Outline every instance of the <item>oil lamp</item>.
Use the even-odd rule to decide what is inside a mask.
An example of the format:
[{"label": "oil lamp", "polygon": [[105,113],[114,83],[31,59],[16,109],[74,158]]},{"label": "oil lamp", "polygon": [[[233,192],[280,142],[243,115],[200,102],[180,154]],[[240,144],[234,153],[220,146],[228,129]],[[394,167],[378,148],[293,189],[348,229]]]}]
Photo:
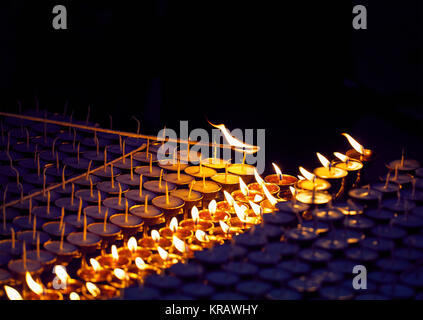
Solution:
[{"label": "oil lamp", "polygon": [[130,257],[127,256],[129,255],[119,255],[116,245],[112,245],[111,248],[111,254],[101,255],[96,258],[97,262],[104,268],[108,269],[123,268],[127,268],[131,263]]},{"label": "oil lamp", "polygon": [[102,238],[102,244],[101,246],[102,254],[108,245],[116,240],[117,240],[121,233],[121,229],[117,226],[111,223],[107,223],[108,213],[106,212],[103,222],[93,223],[88,225],[87,228],[88,231]]},{"label": "oil lamp", "polygon": [[186,163],[181,163],[179,159],[177,160],[173,159],[175,160],[164,159],[166,160],[159,160],[158,164],[160,168],[165,169],[163,170],[173,171],[184,170],[189,165]]},{"label": "oil lamp", "polygon": [[239,234],[243,232],[242,228],[238,227],[230,226],[227,223],[223,221],[219,221],[219,227],[215,227],[210,230],[209,229],[210,237],[215,237],[217,241],[218,240],[224,241],[232,239],[232,236],[235,235]]},{"label": "oil lamp", "polygon": [[216,182],[210,181],[206,181],[205,177],[204,175],[202,181],[200,180],[194,181],[193,185],[192,186],[192,190],[199,192],[203,194],[203,206],[207,206],[208,202],[215,198],[222,187],[218,184]]},{"label": "oil lamp", "polygon": [[72,258],[77,256],[78,255],[78,251],[77,247],[69,243],[64,241],[64,235],[65,227],[63,227],[61,236],[60,241],[49,241],[44,244],[44,248],[49,252],[57,256],[57,262],[60,263],[68,263]]},{"label": "oil lamp", "polygon": [[63,296],[59,291],[55,290],[50,290],[45,288],[40,284],[34,280],[29,272],[26,272],[25,278],[26,280],[26,284],[30,290],[29,292],[24,291],[24,299],[27,300],[63,300]]},{"label": "oil lamp", "polygon": [[345,186],[345,178],[348,174],[348,171],[338,167],[334,167],[332,163],[325,157],[321,153],[316,153],[319,160],[323,166],[319,167],[314,170],[314,174],[318,177],[322,179],[329,180],[330,183],[333,189],[333,198],[336,199],[342,196]]},{"label": "oil lamp", "polygon": [[31,260],[37,261],[41,263],[44,269],[44,270],[48,270],[52,264],[56,262],[57,259],[55,255],[50,252],[44,250],[40,250],[40,242],[38,237],[37,236],[37,241],[36,250],[28,251],[27,254],[27,258]]},{"label": "oil lamp", "polygon": [[231,195],[235,201],[235,203],[239,201],[240,202],[247,203],[250,201],[252,201],[256,203],[261,202],[264,198],[261,192],[252,190],[249,190],[249,189],[242,178],[240,176],[239,181],[239,185],[240,189],[232,192]]},{"label": "oil lamp", "polygon": [[[81,281],[71,278],[68,274],[65,268],[61,265],[56,265],[53,270],[53,272],[56,276],[55,279],[47,284],[47,288],[50,289],[55,289],[55,285],[59,285],[60,289],[56,289],[56,292],[57,291],[63,295],[68,295],[72,292],[81,292],[83,285]],[[58,283],[56,282],[61,281]]]},{"label": "oil lamp", "polygon": [[[151,180],[144,183],[144,188],[154,193],[159,194],[164,194],[166,191],[166,183],[162,182],[163,172],[163,168],[160,175],[159,180]],[[171,191],[175,189],[176,189],[176,185],[172,183],[167,183],[167,186],[168,190]]]},{"label": "oil lamp", "polygon": [[172,241],[167,238],[161,237],[158,231],[156,230],[151,230],[151,235],[150,237],[146,236],[143,236],[142,238],[138,240],[138,244],[143,248],[148,250],[157,251],[157,246],[159,246],[166,250],[170,248],[172,244]]},{"label": "oil lamp", "polygon": [[216,170],[213,169],[208,167],[204,167],[201,162],[200,162],[199,166],[190,166],[184,169],[184,172],[189,175],[193,177],[198,179],[202,179],[204,175],[205,178],[209,178],[211,177],[217,173]]},{"label": "oil lamp", "polygon": [[237,175],[232,174],[228,173],[228,165],[226,165],[225,168],[225,172],[223,173],[218,173],[212,176],[211,179],[215,182],[222,186],[223,190],[228,191],[226,192],[231,192],[235,191],[239,183],[239,176]]},{"label": "oil lamp", "polygon": [[275,174],[273,174],[266,176],[264,180],[269,183],[273,183],[278,185],[281,191],[282,196],[286,196],[286,194],[290,195],[288,187],[293,186],[297,183],[298,179],[296,177],[282,173],[281,169],[274,163],[271,164],[273,165],[275,172]]},{"label": "oil lamp", "polygon": [[186,219],[184,220],[179,224],[181,228],[191,231],[195,232],[198,229],[205,231],[206,231],[213,227],[213,223],[209,221],[203,220],[200,219],[199,214],[198,208],[195,205],[191,210],[191,219]]},{"label": "oil lamp", "polygon": [[164,215],[162,211],[160,209],[153,205],[149,205],[148,202],[148,195],[145,196],[144,204],[142,205],[136,205],[131,207],[130,210],[131,214],[135,216],[140,217],[144,222],[144,235],[146,235],[147,231],[147,227],[161,223],[164,219]]},{"label": "oil lamp", "polygon": [[143,283],[144,279],[146,276],[154,274],[159,273],[160,269],[157,268],[146,263],[145,262],[141,257],[136,257],[134,261],[135,263],[130,266],[129,268],[129,272],[136,275],[137,280],[141,283]]},{"label": "oil lamp", "polygon": [[329,203],[332,199],[332,197],[329,193],[322,191],[321,191],[300,190],[297,194],[295,198],[298,201],[306,204],[313,205],[311,204],[318,205],[325,204]]},{"label": "oil lamp", "polygon": [[[89,232],[87,232],[87,221],[86,214],[84,214],[84,225],[83,232],[76,232],[70,233],[67,237],[67,241],[72,244],[76,246],[80,249],[83,254],[94,251],[99,246],[101,242],[101,238],[99,236]],[[83,260],[84,262],[84,257]]]},{"label": "oil lamp", "polygon": [[125,197],[137,203],[144,203],[145,199],[150,200],[155,197],[156,197],[156,194],[150,191],[146,190],[143,189],[143,175],[139,175],[139,180],[138,189],[134,189],[130,190],[124,194]]},{"label": "oil lamp", "polygon": [[195,178],[188,174],[181,174],[181,169],[180,162],[178,159],[177,164],[177,172],[175,173],[168,173],[164,176],[164,180],[171,183],[174,183],[175,185],[182,186],[189,184],[194,180],[194,179]]},{"label": "oil lamp", "polygon": [[217,223],[222,220],[226,220],[230,218],[230,214],[222,210],[217,210],[217,204],[215,200],[213,199],[208,205],[208,209],[204,209],[199,211],[199,218],[202,220],[215,222]]},{"label": "oil lamp", "polygon": [[103,192],[108,194],[115,195],[119,193],[120,192],[126,192],[129,190],[129,186],[124,184],[116,183],[115,184],[114,177],[113,169],[113,164],[110,165],[111,169],[111,174],[110,181],[103,181],[98,183],[96,187],[97,187],[97,189]]},{"label": "oil lamp", "polygon": [[266,182],[261,178],[256,169],[255,168],[254,173],[254,174],[256,181],[255,183],[251,183],[248,185],[248,189],[251,190],[260,192],[264,193],[264,188],[265,188],[273,195],[274,195],[280,192],[280,188],[277,184],[273,183]]},{"label": "oil lamp", "polygon": [[329,182],[323,179],[317,177],[302,167],[299,167],[299,170],[301,173],[305,178],[304,180],[299,180],[296,185],[297,190],[298,189],[309,190],[324,191],[330,189],[331,186]]},{"label": "oil lamp", "polygon": [[175,235],[174,235],[172,239],[172,242],[173,246],[171,249],[175,254],[181,256],[181,261],[183,261],[193,257],[193,252],[190,251],[188,246],[184,241],[180,239]]},{"label": "oil lamp", "polygon": [[349,174],[347,178],[347,182],[348,187],[357,187],[360,182],[361,178],[361,170],[363,167],[363,163],[356,159],[352,158],[349,157],[338,152],[334,152],[334,154],[340,161],[335,162],[334,165],[336,167],[345,170],[349,172]]},{"label": "oil lamp", "polygon": [[135,277],[131,277],[129,273],[124,270],[120,268],[115,268],[112,273],[112,276],[109,283],[114,287],[117,288],[121,289],[126,288],[130,286],[134,283],[134,278],[136,279],[137,274],[133,276]]},{"label": "oil lamp", "polygon": [[147,249],[142,247],[138,247],[137,241],[135,237],[131,237],[128,241],[125,247],[118,248],[118,252],[119,256],[124,256],[128,257],[131,261],[135,260],[136,257],[140,257],[144,259],[148,258],[151,254],[151,251]]},{"label": "oil lamp", "polygon": [[149,166],[140,166],[135,169],[135,172],[140,175],[143,175],[149,178],[156,178],[160,177],[162,168],[155,166],[152,165],[152,156],[149,156],[150,161],[149,162]]},{"label": "oil lamp", "polygon": [[147,261],[149,265],[150,265],[155,268],[160,269],[166,269],[175,264],[181,261],[182,261],[182,257],[180,255],[168,253],[168,252],[159,246],[157,247],[158,253],[154,254],[149,257]]},{"label": "oil lamp", "polygon": [[342,133],[343,136],[346,137],[348,141],[353,148],[347,151],[346,156],[350,157],[351,158],[359,160],[361,162],[367,162],[372,160],[373,156],[373,151],[369,149],[366,149],[360,144],[352,137],[348,134],[346,133]]},{"label": "oil lamp", "polygon": [[184,214],[184,218],[187,218],[190,211],[194,205],[196,206],[200,206],[203,196],[200,192],[194,191],[192,189],[193,185],[192,181],[189,189],[179,189],[173,190],[171,193],[170,192],[171,196],[177,197],[183,200],[185,204],[183,208]]},{"label": "oil lamp", "polygon": [[182,209],[185,204],[185,203],[181,198],[169,195],[168,183],[166,181],[165,186],[165,195],[156,197],[152,199],[152,204],[157,207],[162,211],[164,212],[166,220],[170,223],[170,218],[177,215],[182,212]]},{"label": "oil lamp", "polygon": [[82,280],[96,283],[99,282],[105,282],[109,280],[111,276],[111,270],[102,267],[97,260],[96,260],[92,258],[90,260],[91,267],[87,265],[77,271],[77,274]]},{"label": "oil lamp", "polygon": [[254,225],[258,224],[260,223],[260,219],[255,216],[249,216],[247,213],[248,208],[244,205],[240,206],[236,203],[234,203],[235,213],[236,211],[236,217],[232,217],[229,221],[231,227],[235,227],[245,229],[243,230],[248,229]]},{"label": "oil lamp", "polygon": [[[190,227],[186,228],[182,226],[178,227],[178,221],[176,217],[173,217],[170,222],[169,226],[167,227],[161,228],[159,231],[160,236],[168,239],[172,239],[174,234],[175,235],[181,239],[185,239],[191,236],[192,234],[192,227]],[[182,221],[190,221],[193,219],[186,219]],[[194,205],[193,210],[196,208]],[[194,215],[195,217],[195,212]]]},{"label": "oil lamp", "polygon": [[143,226],[144,225],[144,221],[140,218],[138,216],[132,215],[128,213],[128,205],[126,205],[125,212],[124,214],[116,214],[110,217],[110,222],[121,228],[124,237],[124,241],[127,241],[128,237],[129,237],[136,234]]},{"label": "oil lamp", "polygon": [[118,297],[120,296],[120,291],[116,288],[112,286],[108,285],[95,285],[95,284],[91,282],[87,282],[83,288],[82,289],[82,293],[84,297],[88,300],[92,300],[97,299],[102,300],[106,300]]},{"label": "oil lamp", "polygon": [[22,247],[22,259],[10,260],[7,265],[9,270],[15,275],[19,278],[22,279],[25,275],[28,272],[34,275],[38,275],[42,273],[43,269],[42,265],[40,262],[33,260],[27,259],[26,249],[25,242],[23,242]]}]

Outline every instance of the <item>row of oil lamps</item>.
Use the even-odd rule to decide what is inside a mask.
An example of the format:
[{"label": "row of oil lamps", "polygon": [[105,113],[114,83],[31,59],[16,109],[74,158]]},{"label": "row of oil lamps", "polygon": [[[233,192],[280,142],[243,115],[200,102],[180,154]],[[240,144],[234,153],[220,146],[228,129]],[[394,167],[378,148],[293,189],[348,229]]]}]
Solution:
[{"label": "row of oil lamps", "polygon": [[[372,154],[360,145],[350,136],[346,135],[354,150],[348,151],[347,155],[334,154],[341,161],[331,162],[320,154],[317,155],[323,166],[315,169],[313,174],[300,166],[302,176],[296,177],[284,174],[275,164],[275,173],[262,179],[253,166],[243,163],[229,166],[221,159],[207,159],[198,166],[185,167],[185,173],[200,179],[192,181],[189,188],[169,190],[168,184],[181,182],[186,176],[180,172],[181,162],[160,164],[161,169],[152,166],[152,154],[147,151],[142,153],[142,157],[150,159],[150,166],[141,167],[138,173],[142,182],[142,175],[152,175],[154,170],[159,170],[159,180],[152,180],[140,185],[140,190],[134,190],[140,198],[144,188],[149,191],[165,194],[152,199],[152,205],[148,205],[148,196],[146,196],[144,205],[126,206],[125,213],[112,215],[108,223],[107,210],[104,216],[104,221],[87,225],[87,215],[84,210],[83,232],[71,232],[67,237],[67,242],[79,248],[82,254],[82,262],[77,274],[81,280],[71,279],[62,266],[55,265],[56,278],[45,287],[38,278],[40,271],[26,271],[22,294],[11,286],[4,285],[7,296],[11,299],[40,299],[44,300],[65,299],[104,299],[117,297],[121,294],[120,289],[142,283],[146,275],[153,273],[159,273],[176,263],[186,261],[194,256],[194,252],[220,244],[236,235],[262,222],[262,214],[275,211],[275,203],[289,199],[307,204],[318,205],[325,204],[341,194],[347,183],[346,176],[353,176],[352,184],[356,183],[363,165],[359,158],[365,162]],[[65,223],[62,210],[62,218],[59,223],[61,234],[61,240],[47,243],[52,247],[46,249],[64,257],[68,254],[64,237]],[[86,262],[85,255],[95,250],[100,242],[104,244],[100,255]],[[166,217],[166,226],[158,230],[152,228],[149,237],[147,230],[158,223],[160,218]],[[124,245],[118,249],[114,243],[121,232],[124,237]],[[24,247],[22,263],[23,270],[29,270],[26,252]],[[223,187],[224,200],[216,202],[217,195]],[[144,235],[137,240],[134,236],[143,227]],[[163,169],[172,170],[176,169],[177,173],[163,175]],[[184,210],[184,218],[179,223],[177,217]],[[225,169],[225,173],[218,173],[212,169]],[[105,249],[111,244],[111,253],[107,254]],[[99,199],[98,214],[103,213]],[[203,210],[197,210],[198,203],[202,203]],[[212,180],[207,182],[206,177]],[[113,176],[111,182],[113,188]]]}]

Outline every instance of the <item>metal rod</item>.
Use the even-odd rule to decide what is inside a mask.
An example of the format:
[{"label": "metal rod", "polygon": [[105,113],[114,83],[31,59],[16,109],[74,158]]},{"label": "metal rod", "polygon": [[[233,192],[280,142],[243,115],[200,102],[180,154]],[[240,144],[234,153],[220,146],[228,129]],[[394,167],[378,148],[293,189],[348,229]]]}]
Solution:
[{"label": "metal rod", "polygon": [[239,148],[227,144],[205,143],[194,141],[179,139],[164,138],[155,136],[139,134],[108,129],[66,122],[35,117],[17,114],[4,112],[0,112],[0,116],[11,117],[26,120],[53,124],[61,126],[93,131],[119,135],[122,136],[137,138],[141,138],[156,141],[163,141],[184,144],[196,145],[213,147],[217,147],[227,149],[235,149],[240,152]]}]

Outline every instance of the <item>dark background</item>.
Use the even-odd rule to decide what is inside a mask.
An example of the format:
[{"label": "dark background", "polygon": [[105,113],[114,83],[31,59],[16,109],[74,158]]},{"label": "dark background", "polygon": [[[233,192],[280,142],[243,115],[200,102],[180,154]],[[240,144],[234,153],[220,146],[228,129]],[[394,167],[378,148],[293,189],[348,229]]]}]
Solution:
[{"label": "dark background", "polygon": [[[130,1],[16,1],[2,0],[0,6],[0,110],[17,111],[17,99],[21,100],[24,109],[34,108],[37,96],[41,108],[61,112],[67,99],[77,118],[86,119],[87,106],[91,104],[91,119],[100,123],[102,127],[109,127],[109,114],[113,116],[113,128],[135,132],[137,123],[130,119],[133,115],[140,119],[142,132],[153,134],[165,126],[179,130],[179,120],[190,120],[190,128],[200,127],[209,129],[206,118],[215,123],[225,123],[228,128],[266,128],[266,159],[280,164],[286,170],[296,174],[298,164],[310,167],[317,165],[315,152],[319,151],[329,157],[333,151],[345,152],[348,146],[340,132],[349,132],[367,147],[376,150],[380,164],[399,157],[404,146],[407,155],[423,161],[420,124],[423,118],[421,73],[422,51],[421,0],[395,1],[391,0],[335,1],[220,1],[202,0],[190,1],[154,0]],[[352,7],[361,3],[368,8],[368,30],[353,30],[352,25]],[[59,3],[65,5],[68,13],[68,30],[54,30],[52,26],[52,8]]]}]

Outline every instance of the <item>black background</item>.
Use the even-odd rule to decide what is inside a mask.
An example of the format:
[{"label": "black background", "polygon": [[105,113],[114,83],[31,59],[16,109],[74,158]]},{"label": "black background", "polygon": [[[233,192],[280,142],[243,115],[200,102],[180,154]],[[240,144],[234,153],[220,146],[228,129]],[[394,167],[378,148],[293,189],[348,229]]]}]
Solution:
[{"label": "black background", "polygon": [[[422,36],[421,15],[422,7],[419,0],[325,1],[220,1],[203,0],[189,1],[154,0],[132,1],[15,1],[3,0],[0,5],[1,48],[0,53],[0,98],[2,110],[17,111],[17,99],[21,100],[25,109],[34,108],[35,95],[39,99],[41,108],[61,112],[67,99],[77,118],[86,119],[87,106],[91,104],[91,119],[109,128],[109,114],[113,115],[113,128],[135,132],[137,123],[130,119],[133,115],[140,119],[143,132],[153,134],[165,126],[179,130],[179,120],[190,120],[190,128],[200,127],[210,129],[206,119],[216,123],[225,123],[228,128],[266,128],[266,160],[276,162],[295,175],[298,165],[310,167],[317,165],[315,151],[330,156],[333,151],[344,151],[349,147],[340,132],[349,132],[366,146],[375,150],[381,163],[400,157],[403,146],[408,156],[422,160],[420,125],[422,112],[421,52]],[[357,4],[367,5],[368,13],[368,30],[353,30],[352,25],[352,7]],[[54,30],[52,26],[52,8],[57,4],[66,5],[68,15],[68,30]]]}]

